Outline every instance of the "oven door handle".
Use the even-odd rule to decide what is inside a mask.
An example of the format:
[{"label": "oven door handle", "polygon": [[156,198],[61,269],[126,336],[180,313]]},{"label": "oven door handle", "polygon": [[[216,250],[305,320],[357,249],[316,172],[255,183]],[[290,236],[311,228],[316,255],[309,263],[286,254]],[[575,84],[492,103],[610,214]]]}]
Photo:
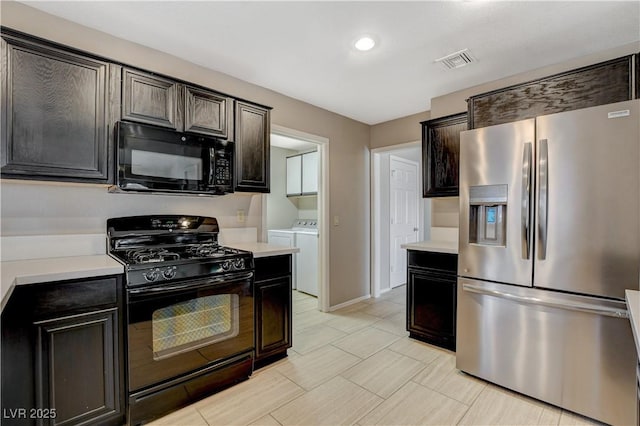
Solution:
[{"label": "oven door handle", "polygon": [[225,283],[250,279],[254,276],[254,272],[244,272],[242,273],[234,273],[208,278],[204,280],[197,280],[188,282],[181,284],[168,285],[166,284],[157,285],[150,287],[133,288],[128,290],[128,294],[157,294],[162,292],[184,290],[190,290],[217,284]]}]

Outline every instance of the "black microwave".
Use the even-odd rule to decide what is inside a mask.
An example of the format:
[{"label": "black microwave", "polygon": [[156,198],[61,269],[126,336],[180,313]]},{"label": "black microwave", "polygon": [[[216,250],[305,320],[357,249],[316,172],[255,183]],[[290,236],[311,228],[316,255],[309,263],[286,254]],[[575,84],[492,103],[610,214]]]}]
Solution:
[{"label": "black microwave", "polygon": [[234,150],[234,143],[212,137],[184,133],[149,125],[124,122],[117,122],[116,127],[117,149],[117,190],[217,195],[233,192]]}]

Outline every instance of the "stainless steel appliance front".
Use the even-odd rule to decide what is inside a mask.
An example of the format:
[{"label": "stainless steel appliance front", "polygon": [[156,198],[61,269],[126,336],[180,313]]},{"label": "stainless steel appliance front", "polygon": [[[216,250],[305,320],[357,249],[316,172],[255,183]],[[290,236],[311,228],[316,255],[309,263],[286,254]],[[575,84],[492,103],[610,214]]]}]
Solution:
[{"label": "stainless steel appliance front", "polygon": [[[628,347],[632,339],[628,321],[609,312],[611,307],[623,312],[624,288],[637,289],[640,268],[640,100],[636,100],[540,117],[461,133],[460,186],[460,221],[457,341],[457,365],[461,370],[607,423],[637,424],[635,404],[631,398],[635,355]],[[507,185],[505,245],[489,244],[479,239],[470,225],[477,222],[471,188],[500,186]],[[492,226],[489,214],[480,219]],[[501,200],[486,200],[483,204],[489,206]]]},{"label": "stainless steel appliance front", "polygon": [[615,425],[631,425],[636,424],[635,347],[624,302],[584,296],[568,295],[558,292],[459,278],[458,287],[456,368],[506,387],[578,413]]}]

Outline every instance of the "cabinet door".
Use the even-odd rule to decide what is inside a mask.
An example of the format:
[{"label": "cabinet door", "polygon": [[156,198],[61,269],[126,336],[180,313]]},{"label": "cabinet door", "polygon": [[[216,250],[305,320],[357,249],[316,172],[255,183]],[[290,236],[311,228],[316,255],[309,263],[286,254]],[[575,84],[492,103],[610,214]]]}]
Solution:
[{"label": "cabinet door", "polygon": [[256,360],[279,353],[286,353],[286,349],[292,346],[291,332],[292,293],[291,280],[291,275],[256,283],[255,305],[256,319]]},{"label": "cabinet door", "polygon": [[118,330],[117,307],[90,313],[75,315],[36,323],[37,332],[36,351],[36,402],[38,407],[45,409],[55,409],[55,417],[43,423],[54,425],[65,425],[94,424],[98,422],[107,422],[111,419],[116,424],[120,422],[123,409],[121,402],[118,348]]},{"label": "cabinet door", "polygon": [[409,269],[407,293],[408,304],[407,319],[407,328],[411,336],[435,345],[450,349],[455,351],[456,301],[456,280],[454,275],[450,277],[437,274],[427,273],[419,270]]},{"label": "cabinet door", "polygon": [[2,57],[2,92],[1,96],[2,118],[2,176],[7,177],[53,180],[90,181],[107,181],[109,177],[109,152],[108,63],[9,34],[3,34],[1,43]]},{"label": "cabinet door", "polygon": [[269,158],[270,136],[270,110],[242,102],[236,102],[236,177],[235,190],[247,192],[269,192]]},{"label": "cabinet door", "polygon": [[302,194],[317,194],[318,188],[318,151],[302,154]]},{"label": "cabinet door", "polygon": [[129,69],[123,69],[123,103],[122,119],[132,121],[156,125],[177,130],[182,130],[183,124],[182,116],[184,112],[181,98],[178,93],[184,88],[176,82],[165,78]]},{"label": "cabinet door", "polygon": [[423,197],[458,196],[459,176],[459,150],[460,132],[467,129],[466,113],[464,113],[423,122],[422,146],[423,158]]},{"label": "cabinet door", "polygon": [[216,94],[215,93],[191,87],[185,87],[185,131],[213,136],[224,139],[228,139],[230,125],[229,121],[233,113],[233,99]]},{"label": "cabinet door", "polygon": [[298,155],[286,158],[286,193],[289,197],[289,195],[301,195],[302,191],[302,156]]}]

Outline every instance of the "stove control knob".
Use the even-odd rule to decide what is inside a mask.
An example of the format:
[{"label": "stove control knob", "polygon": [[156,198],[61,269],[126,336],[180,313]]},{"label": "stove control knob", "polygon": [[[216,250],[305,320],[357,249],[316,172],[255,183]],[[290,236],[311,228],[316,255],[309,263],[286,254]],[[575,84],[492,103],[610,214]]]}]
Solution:
[{"label": "stove control knob", "polygon": [[238,270],[243,269],[245,265],[244,260],[245,259],[236,259],[234,262],[234,266],[236,270]]},{"label": "stove control knob", "polygon": [[160,274],[160,269],[158,268],[154,268],[144,273],[143,276],[145,280],[151,282],[155,281],[159,278]]},{"label": "stove control knob", "polygon": [[223,270],[226,271],[230,270],[231,266],[232,266],[230,260],[229,262],[228,260],[223,262],[222,267]]},{"label": "stove control knob", "polygon": [[173,267],[169,267],[162,272],[163,277],[166,279],[171,279],[175,277],[176,275],[176,266],[171,266]]}]

